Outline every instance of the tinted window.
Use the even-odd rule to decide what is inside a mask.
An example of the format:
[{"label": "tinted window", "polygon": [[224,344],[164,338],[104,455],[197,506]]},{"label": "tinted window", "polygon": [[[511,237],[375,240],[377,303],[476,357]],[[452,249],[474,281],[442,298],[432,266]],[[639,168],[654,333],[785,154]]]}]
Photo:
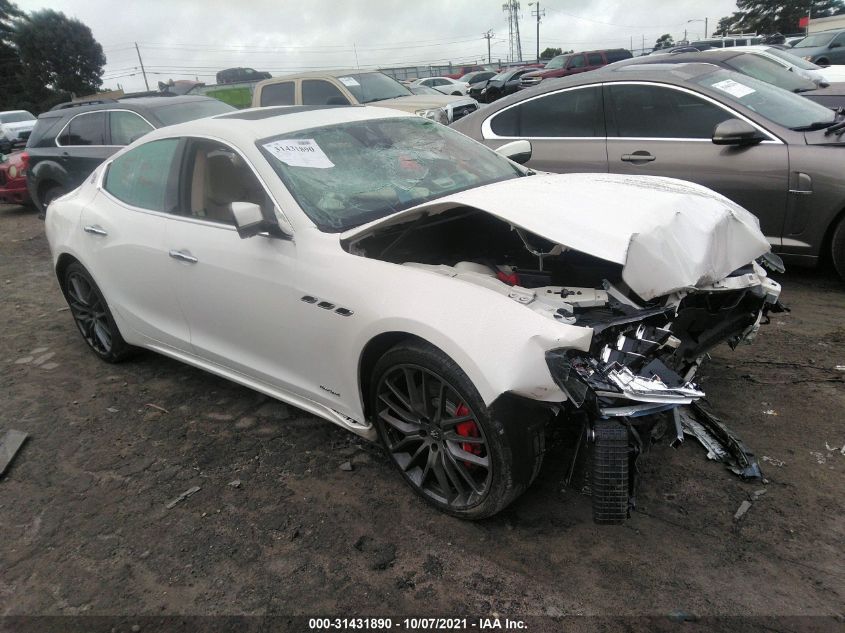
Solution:
[{"label": "tinted window", "polygon": [[261,107],[262,106],[295,105],[295,85],[293,81],[284,82],[269,84],[264,86],[261,91],[260,102]]},{"label": "tinted window", "polygon": [[348,105],[349,101],[340,91],[337,87],[327,81],[321,80],[302,80],[302,103],[305,105]]},{"label": "tinted window", "polygon": [[133,112],[125,111],[111,111],[109,120],[112,145],[126,145],[130,144],[154,128],[138,115]]},{"label": "tinted window", "polygon": [[605,55],[607,60],[607,63],[610,64],[624,59],[628,59],[632,57],[632,55],[629,51],[625,50],[613,50],[609,51],[606,51]]},{"label": "tinted window", "polygon": [[211,98],[205,98],[200,100],[177,103],[155,107],[154,113],[164,126],[173,125],[184,122],[234,111],[237,109],[219,100]]},{"label": "tinted window", "polygon": [[581,68],[585,67],[586,63],[584,55],[577,55],[573,56],[569,64],[568,63],[568,68]]},{"label": "tinted window", "polygon": [[719,123],[732,117],[723,109],[688,93],[668,88],[648,85],[613,85],[608,87],[609,95],[609,118],[608,136],[659,138],[712,138],[714,128]]},{"label": "tinted window", "polygon": [[819,33],[817,34],[810,35],[796,43],[792,48],[804,48],[826,46],[834,37],[829,33]]},{"label": "tinted window", "polygon": [[99,112],[87,113],[76,116],[69,123],[62,134],[59,140],[59,144],[63,146],[76,146],[105,145],[105,135],[106,113],[101,111]]},{"label": "tinted window", "polygon": [[495,116],[491,123],[491,128],[494,133],[500,136],[531,137],[604,137],[600,87],[590,87],[556,93],[534,99],[510,108]]},{"label": "tinted window", "polygon": [[338,81],[343,84],[359,103],[363,104],[410,95],[411,93],[407,88],[395,80],[379,72],[353,74],[346,76],[338,77]]},{"label": "tinted window", "polygon": [[251,202],[269,209],[271,204],[269,197],[254,174],[241,156],[228,147],[212,141],[198,140],[192,143],[189,150],[189,167],[188,171],[191,175],[187,194],[189,203],[183,214],[227,224],[234,224],[231,208],[232,202]]},{"label": "tinted window", "polygon": [[566,63],[569,59],[569,55],[563,55],[552,58],[545,66],[544,69],[561,69],[565,67]]},{"label": "tinted window", "polygon": [[589,53],[588,56],[588,66],[598,66],[603,65],[603,59],[601,53]]},{"label": "tinted window", "polygon": [[725,61],[727,65],[742,73],[792,92],[803,90],[813,90],[817,87],[813,82],[785,69],[776,62],[761,56],[750,54],[742,54]]},{"label": "tinted window", "polygon": [[175,178],[172,173],[173,160],[179,143],[179,139],[165,139],[146,143],[115,159],[109,167],[104,187],[114,197],[131,206],[157,211],[169,211],[174,204],[168,204],[170,185]]}]

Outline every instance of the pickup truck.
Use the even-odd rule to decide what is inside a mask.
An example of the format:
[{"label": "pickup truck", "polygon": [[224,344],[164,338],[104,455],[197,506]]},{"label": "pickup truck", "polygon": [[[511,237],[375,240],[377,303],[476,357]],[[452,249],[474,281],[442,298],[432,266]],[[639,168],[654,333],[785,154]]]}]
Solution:
[{"label": "pickup truck", "polygon": [[477,110],[479,105],[475,100],[464,96],[414,94],[405,86],[380,72],[355,70],[335,70],[303,73],[269,79],[256,84],[253,93],[252,106],[309,105],[351,105],[368,104],[395,109],[425,117],[447,125]]}]

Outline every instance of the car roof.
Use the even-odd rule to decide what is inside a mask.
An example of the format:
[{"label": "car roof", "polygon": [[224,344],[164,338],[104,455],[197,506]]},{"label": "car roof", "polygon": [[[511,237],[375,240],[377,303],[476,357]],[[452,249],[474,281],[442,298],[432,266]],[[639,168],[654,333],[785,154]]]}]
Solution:
[{"label": "car roof", "polygon": [[373,69],[330,69],[324,70],[305,71],[293,74],[283,75],[269,79],[263,80],[263,85],[280,81],[300,78],[321,77],[341,77],[356,74],[375,73],[380,71]]},{"label": "car roof", "polygon": [[145,109],[150,110],[159,107],[181,103],[213,100],[213,98],[200,95],[169,95],[163,96],[128,97],[112,100],[106,100],[100,103],[94,103],[86,105],[71,106],[55,110],[50,110],[39,115],[38,118],[59,118],[67,116],[74,116],[81,113],[94,111],[120,109],[141,110]]},{"label": "car roof", "polygon": [[341,123],[389,118],[415,118],[413,115],[393,109],[379,107],[354,105],[332,106],[322,105],[318,106],[278,106],[246,109],[191,121],[157,129],[145,135],[143,139],[151,139],[176,136],[208,135],[233,142],[251,143],[257,140],[303,130]]}]

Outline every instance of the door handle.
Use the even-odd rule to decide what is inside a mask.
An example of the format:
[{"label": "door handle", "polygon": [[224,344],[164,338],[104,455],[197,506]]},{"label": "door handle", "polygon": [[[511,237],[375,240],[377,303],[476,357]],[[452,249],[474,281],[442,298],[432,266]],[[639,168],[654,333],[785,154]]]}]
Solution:
[{"label": "door handle", "polygon": [[653,161],[657,158],[646,151],[637,151],[630,154],[626,154],[622,155],[621,160],[625,162],[635,163],[644,163]]},{"label": "door handle", "polygon": [[198,259],[190,254],[188,251],[170,250],[168,255],[172,258],[189,263],[197,263]]},{"label": "door handle", "polygon": [[107,231],[100,226],[95,224],[96,225],[86,225],[83,229],[86,233],[103,236],[107,236],[108,235]]}]

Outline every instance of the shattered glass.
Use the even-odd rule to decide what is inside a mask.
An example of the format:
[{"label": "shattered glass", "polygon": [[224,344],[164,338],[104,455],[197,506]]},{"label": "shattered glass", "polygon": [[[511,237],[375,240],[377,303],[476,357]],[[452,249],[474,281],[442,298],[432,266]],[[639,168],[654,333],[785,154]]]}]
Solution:
[{"label": "shattered glass", "polygon": [[[338,232],[445,195],[518,176],[522,174],[511,162],[449,128],[419,117],[353,122],[300,131],[259,141],[259,147],[299,204],[320,229],[329,232]],[[287,139],[312,141],[334,166],[326,169],[287,164],[268,150],[274,144]]]}]

